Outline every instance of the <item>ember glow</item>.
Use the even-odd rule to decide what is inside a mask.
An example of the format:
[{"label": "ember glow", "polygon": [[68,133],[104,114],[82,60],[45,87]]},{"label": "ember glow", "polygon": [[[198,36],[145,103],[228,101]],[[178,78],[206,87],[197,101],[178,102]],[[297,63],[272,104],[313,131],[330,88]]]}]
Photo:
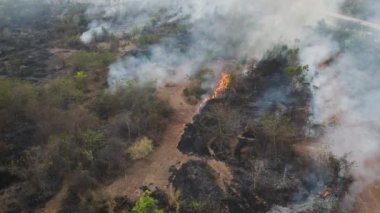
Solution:
[{"label": "ember glow", "polygon": [[211,95],[211,99],[215,99],[219,97],[220,94],[224,92],[229,88],[231,84],[232,78],[231,74],[227,73],[223,72],[225,73],[222,73],[221,77],[214,91],[212,97]]}]

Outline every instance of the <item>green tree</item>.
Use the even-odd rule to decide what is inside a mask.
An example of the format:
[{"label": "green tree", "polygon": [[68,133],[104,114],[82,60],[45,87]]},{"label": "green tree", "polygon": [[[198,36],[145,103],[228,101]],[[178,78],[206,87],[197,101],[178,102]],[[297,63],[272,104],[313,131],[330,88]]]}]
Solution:
[{"label": "green tree", "polygon": [[82,152],[82,153],[86,160],[91,162],[94,158],[95,154],[100,150],[106,146],[106,136],[104,132],[102,131],[97,131],[89,129],[81,134],[81,138],[83,143]]},{"label": "green tree", "polygon": [[261,129],[264,135],[271,140],[276,151],[277,153],[277,142],[280,141],[286,141],[290,138],[295,135],[295,131],[292,127],[290,122],[290,118],[286,117],[288,116],[281,115],[278,113],[265,113],[261,118],[259,122],[260,124]]},{"label": "green tree", "polygon": [[309,70],[309,66],[307,65],[303,65],[295,64],[297,65],[292,65],[290,66],[286,69],[286,73],[288,76],[297,78],[300,82],[303,82],[305,79],[306,74]]},{"label": "green tree", "polygon": [[132,212],[137,213],[162,213],[165,212],[161,209],[159,209],[157,205],[158,201],[152,197],[151,196],[152,193],[148,190],[144,192],[144,193],[139,199],[136,203],[132,210]]},{"label": "green tree", "polygon": [[88,75],[86,72],[82,71],[79,71],[75,73],[74,78],[75,81],[77,85],[77,88],[81,89],[85,89],[87,87],[87,83]]}]

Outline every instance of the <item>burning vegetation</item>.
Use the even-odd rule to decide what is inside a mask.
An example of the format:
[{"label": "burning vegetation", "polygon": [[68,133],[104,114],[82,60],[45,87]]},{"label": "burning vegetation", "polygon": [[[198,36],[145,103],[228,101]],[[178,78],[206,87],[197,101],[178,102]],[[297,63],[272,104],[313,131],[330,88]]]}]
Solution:
[{"label": "burning vegetation", "polygon": [[[183,153],[212,157],[224,162],[229,166],[233,173],[234,178],[232,182],[224,187],[228,189],[223,196],[227,200],[219,200],[217,195],[205,204],[207,208],[226,209],[230,212],[251,212],[251,208],[259,212],[339,212],[339,201],[344,195],[350,182],[350,178],[340,174],[347,174],[349,163],[343,159],[336,159],[330,154],[324,154],[315,158],[302,155],[296,151],[295,147],[307,143],[308,139],[304,133],[296,130],[306,127],[308,120],[308,112],[307,107],[310,100],[310,93],[306,84],[302,84],[301,72],[290,76],[288,70],[293,67],[303,67],[293,58],[297,51],[284,47],[280,47],[268,52],[267,56],[255,65],[246,65],[252,68],[247,75],[237,75],[238,84],[232,84],[234,78],[229,74],[223,73],[214,93],[201,110],[186,127],[178,147]],[[267,99],[267,93],[278,93],[283,94],[277,98]],[[203,192],[199,193],[188,199],[199,199]],[[294,87],[297,81],[301,81],[301,87]],[[205,181],[200,179],[194,182],[198,185]],[[185,185],[174,185],[182,190]],[[179,174],[186,171],[178,170]],[[334,188],[334,193],[328,189]],[[262,103],[265,98],[265,104]]]},{"label": "burning vegetation", "polygon": [[234,78],[232,74],[224,72],[221,75],[220,80],[219,80],[217,85],[212,95],[211,94],[211,99],[215,99],[220,97],[223,93],[227,92],[231,89],[234,82]]}]

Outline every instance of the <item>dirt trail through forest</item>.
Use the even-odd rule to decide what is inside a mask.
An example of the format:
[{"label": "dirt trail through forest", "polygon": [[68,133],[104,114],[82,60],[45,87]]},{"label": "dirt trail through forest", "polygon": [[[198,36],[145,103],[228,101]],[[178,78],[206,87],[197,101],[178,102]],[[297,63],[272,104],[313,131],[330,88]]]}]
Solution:
[{"label": "dirt trail through forest", "polygon": [[161,189],[166,189],[169,183],[168,179],[170,176],[169,168],[174,165],[178,167],[190,159],[196,159],[196,157],[192,157],[181,153],[177,148],[177,145],[184,128],[184,125],[192,120],[193,115],[196,113],[198,107],[196,104],[195,106],[187,104],[182,94],[183,89],[187,86],[189,82],[185,82],[180,84],[163,87],[159,89],[159,95],[161,98],[169,100],[176,113],[173,119],[169,124],[163,135],[159,146],[155,149],[153,153],[146,158],[136,162],[126,171],[125,176],[115,181],[105,189],[108,194],[112,196],[123,196],[127,195],[130,199],[135,199],[139,197],[141,193],[140,187],[145,185],[152,189],[158,187]]}]

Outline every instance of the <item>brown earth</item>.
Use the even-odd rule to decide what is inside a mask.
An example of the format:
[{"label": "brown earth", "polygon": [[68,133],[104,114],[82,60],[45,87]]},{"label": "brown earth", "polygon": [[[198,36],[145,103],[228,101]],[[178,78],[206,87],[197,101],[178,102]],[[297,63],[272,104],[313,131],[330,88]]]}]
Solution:
[{"label": "brown earth", "polygon": [[380,181],[376,183],[371,185],[366,188],[360,195],[357,199],[353,213],[380,213]]},{"label": "brown earth", "polygon": [[[363,178],[359,176],[360,177],[356,177],[358,185],[359,184],[366,187],[363,190],[358,196],[355,201],[353,213],[380,213],[380,181],[376,181],[370,184],[368,184],[368,179],[366,182],[366,178]],[[367,161],[363,166],[365,166],[365,170],[370,171],[374,174],[378,174],[380,170],[379,168],[380,158],[376,157],[372,159]]]}]

